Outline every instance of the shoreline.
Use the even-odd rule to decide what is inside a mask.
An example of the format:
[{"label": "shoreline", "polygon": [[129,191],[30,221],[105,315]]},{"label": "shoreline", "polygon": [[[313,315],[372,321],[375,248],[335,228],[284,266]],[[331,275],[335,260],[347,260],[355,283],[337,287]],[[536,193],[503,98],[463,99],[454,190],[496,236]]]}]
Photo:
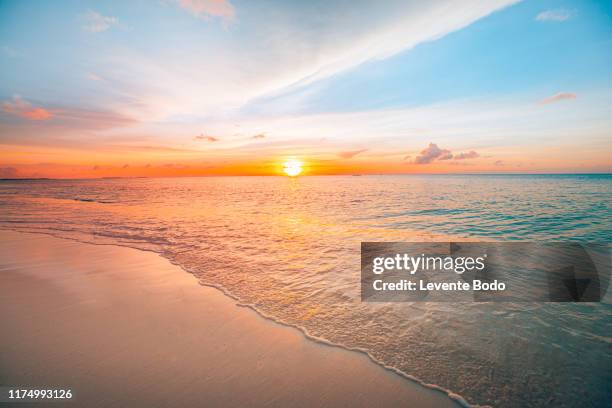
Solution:
[{"label": "shoreline", "polygon": [[[314,378],[310,380],[315,382],[315,389],[305,393],[300,384],[286,384],[287,388],[280,393],[285,398],[290,398],[283,404],[296,405],[304,404],[325,405],[343,403],[370,405],[374,403],[383,406],[406,403],[412,406],[457,406],[461,403],[465,404],[462,398],[436,385],[424,384],[418,380],[392,367],[385,366],[376,360],[364,350],[354,350],[316,338],[302,328],[287,324],[265,315],[252,306],[243,304],[221,288],[200,282],[190,273],[167,259],[157,252],[144,250],[112,243],[106,244],[85,243],[72,238],[59,237],[50,233],[42,232],[23,232],[3,228],[0,232],[0,254],[2,254],[2,272],[7,275],[7,257],[15,257],[15,251],[30,252],[29,257],[23,255],[22,259],[35,258],[40,255],[32,254],[37,251],[33,246],[26,250],[25,242],[38,241],[38,246],[57,248],[51,255],[47,254],[46,263],[57,263],[59,248],[70,248],[86,252],[96,260],[95,264],[104,263],[104,268],[86,272],[93,275],[105,289],[104,297],[118,298],[125,295],[129,298],[142,297],[142,290],[156,291],[158,287],[148,287],[150,281],[163,280],[162,293],[168,300],[177,301],[177,288],[183,297],[187,296],[189,302],[197,305],[192,308],[175,310],[170,311],[179,315],[163,316],[171,321],[159,321],[159,316],[153,315],[137,303],[131,303],[131,312],[141,319],[153,319],[154,325],[167,326],[175,330],[173,319],[189,320],[184,336],[199,338],[205,337],[214,346],[220,346],[215,341],[229,347],[235,346],[236,340],[244,337],[246,329],[242,326],[232,327],[229,334],[225,332],[224,337],[210,339],[216,335],[199,333],[202,329],[197,325],[193,326],[194,322],[201,323],[202,318],[212,319],[199,311],[206,310],[221,314],[230,315],[230,319],[236,319],[238,314],[240,319],[245,319],[249,322],[248,327],[254,326],[258,328],[255,342],[266,349],[279,346],[278,339],[283,339],[280,344],[288,347],[282,349],[286,356],[285,361],[279,361],[275,355],[267,355],[263,362],[259,361],[255,366],[258,370],[270,371],[269,365],[285,364],[279,372],[287,371],[300,377],[315,376],[319,381],[318,385]],[[83,278],[83,268],[87,269],[91,262],[85,262],[79,270],[74,270],[68,275],[57,271],[57,264],[53,279],[40,277],[41,271],[34,273],[31,267],[26,274],[35,275],[24,279],[24,264],[28,263],[23,259],[20,266],[18,260],[13,259],[9,264],[12,268],[23,269],[18,278],[12,277],[7,284],[17,286],[23,291],[33,287],[32,282],[42,283],[46,286],[57,284],[70,284],[66,281]],[[110,252],[117,257],[110,262],[116,262],[120,258],[138,258],[139,262],[152,266],[145,271],[142,267],[130,264],[127,272],[137,276],[131,278],[137,282],[125,282],[125,276],[119,276],[107,265]],[[203,358],[213,358],[222,369],[230,365],[241,366],[252,359],[248,354],[241,357],[243,358],[211,356],[210,350],[191,347],[189,352],[199,354]],[[74,309],[74,304],[66,304],[67,300],[59,299],[60,304],[53,304],[64,310],[68,307],[70,318],[77,320],[72,325],[82,330],[82,309]],[[14,299],[4,291],[0,291],[0,302],[22,309],[38,306]],[[177,353],[176,344],[158,344],[164,352]],[[340,368],[336,366],[331,367],[327,361],[331,359],[337,362],[342,362],[342,366],[352,368],[344,372],[337,373]],[[83,337],[81,341],[73,345],[77,348],[83,348],[82,341],[96,341],[87,333],[81,333]],[[150,302],[157,309],[163,306],[159,304],[161,300],[148,298],[136,300]],[[90,293],[80,293],[81,299],[79,304],[91,302]],[[306,363],[307,368],[301,367],[298,374],[291,360],[297,360],[302,364]],[[203,322],[215,328],[215,323],[223,323],[226,319],[216,317],[214,322]],[[275,372],[267,372],[269,382],[278,376],[277,370],[271,370]],[[316,400],[320,390],[326,390],[327,398]],[[22,329],[30,333],[40,327],[33,325]],[[47,347],[47,343],[33,346],[39,352]],[[279,396],[268,391],[267,397],[277,401]],[[11,318],[5,315],[5,327],[10,328]],[[255,371],[246,369],[242,372],[241,376],[248,376]],[[7,354],[2,360],[15,362],[14,357]],[[147,386],[147,380],[136,381],[141,388]],[[95,295],[100,296],[100,289],[96,287],[91,289]],[[109,309],[102,312],[117,313],[116,306]],[[220,374],[216,373],[207,373],[215,377],[222,377],[228,373]],[[103,323],[113,323],[105,320],[108,316],[103,313],[101,317]],[[266,394],[261,387],[255,387],[257,393]],[[60,260],[60,264],[70,263],[71,258]],[[214,390],[216,395],[226,387],[222,386]],[[134,335],[139,335],[130,331],[130,324],[123,329]],[[193,370],[201,367],[191,367],[188,361],[183,363]],[[57,299],[45,299],[46,302],[55,303]],[[355,378],[355,373],[363,374],[363,378]],[[183,375],[187,376],[191,370],[183,370]],[[158,371],[165,371],[165,367],[157,366]],[[283,375],[275,381],[282,381],[287,376]],[[111,347],[106,353],[116,354]],[[62,332],[54,333],[59,336],[67,336]],[[293,389],[290,397],[286,394],[289,389]],[[141,345],[147,349],[145,338]],[[115,269],[121,269],[123,265],[115,265]],[[141,291],[134,293],[134,285]],[[114,279],[124,280],[119,285]],[[240,394],[231,397],[241,399]],[[368,391],[367,398],[361,393]],[[7,247],[16,247],[7,252]],[[11,332],[8,337],[13,337],[15,333]],[[231,376],[238,376],[233,370]],[[270,405],[262,402],[256,405]],[[294,396],[296,390],[302,392]],[[296,342],[300,346],[295,350]],[[182,273],[176,274],[177,268]],[[197,399],[190,402],[197,404]],[[350,392],[339,392],[343,389]],[[94,313],[102,313],[98,309]],[[173,343],[181,342],[173,339]],[[21,283],[14,281],[22,279]],[[7,346],[12,346],[9,340]],[[1,382],[7,382],[7,377]],[[14,245],[21,240],[21,244]],[[43,268],[50,268],[47,264]],[[44,321],[37,323],[44,325]],[[122,297],[119,301],[125,301]],[[321,357],[327,357],[321,361]],[[5,305],[2,309],[7,310]]]}]

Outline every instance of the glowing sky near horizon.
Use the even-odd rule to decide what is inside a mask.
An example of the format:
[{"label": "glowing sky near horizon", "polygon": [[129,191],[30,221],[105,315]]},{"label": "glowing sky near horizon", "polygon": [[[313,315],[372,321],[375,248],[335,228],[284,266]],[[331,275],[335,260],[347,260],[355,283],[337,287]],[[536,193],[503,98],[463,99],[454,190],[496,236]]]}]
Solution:
[{"label": "glowing sky near horizon", "polygon": [[283,174],[283,163],[292,158],[304,162],[304,174],[476,172],[612,172],[612,3],[603,1],[455,1],[451,0],[417,1],[288,2],[220,0],[181,0],[116,2],[42,1],[1,1],[0,7],[0,178],[266,174]]}]

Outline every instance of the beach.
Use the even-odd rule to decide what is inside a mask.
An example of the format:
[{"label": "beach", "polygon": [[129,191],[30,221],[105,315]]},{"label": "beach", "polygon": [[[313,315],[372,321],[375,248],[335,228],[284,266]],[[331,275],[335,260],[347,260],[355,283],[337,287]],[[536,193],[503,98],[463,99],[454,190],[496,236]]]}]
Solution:
[{"label": "beach", "polygon": [[0,321],[3,333],[0,337],[0,384],[19,386],[49,386],[71,388],[74,394],[74,406],[100,407],[117,406],[141,407],[250,406],[376,406],[449,407],[458,405],[442,392],[429,389],[376,364],[364,354],[318,343],[307,338],[299,330],[265,319],[249,308],[241,307],[217,289],[200,285],[194,277],[155,253],[111,245],[93,245],[44,235],[0,231]]}]

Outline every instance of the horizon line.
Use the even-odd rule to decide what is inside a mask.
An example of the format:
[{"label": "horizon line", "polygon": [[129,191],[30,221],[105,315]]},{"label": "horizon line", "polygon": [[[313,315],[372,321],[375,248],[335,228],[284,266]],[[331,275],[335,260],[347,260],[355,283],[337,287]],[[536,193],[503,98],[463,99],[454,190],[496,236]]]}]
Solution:
[{"label": "horizon line", "polygon": [[222,177],[271,177],[292,178],[315,177],[343,177],[366,176],[532,176],[579,175],[583,176],[592,175],[605,175],[612,176],[612,172],[498,172],[473,172],[467,173],[458,172],[454,173],[365,173],[343,174],[306,174],[295,177],[289,177],[281,174],[231,175],[214,174],[208,175],[177,175],[155,176],[118,176],[96,177],[65,178],[55,177],[44,177],[0,178],[0,181],[27,181],[60,180],[102,180],[125,179],[147,179],[170,178],[199,178]]}]

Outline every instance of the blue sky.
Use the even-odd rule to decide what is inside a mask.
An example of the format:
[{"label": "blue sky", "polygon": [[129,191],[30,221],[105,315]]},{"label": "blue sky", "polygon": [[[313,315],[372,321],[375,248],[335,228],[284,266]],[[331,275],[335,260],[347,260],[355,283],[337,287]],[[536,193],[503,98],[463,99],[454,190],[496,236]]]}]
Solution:
[{"label": "blue sky", "polygon": [[[454,171],[610,171],[612,113],[612,3],[604,1],[399,1],[281,2],[221,0],[167,0],[156,2],[0,1],[0,101],[0,142],[10,154],[0,165],[26,173],[42,163],[70,164],[77,172],[92,165],[63,157],[75,152],[94,152],[97,160],[110,168],[130,159],[135,166],[171,160],[186,163],[242,163],[256,156],[269,161],[288,156],[314,161],[346,161],[351,169],[390,163],[389,170],[426,171],[437,168]],[[431,144],[471,160],[415,160],[431,153]],[[37,154],[26,158],[21,153],[34,148]]]},{"label": "blue sky", "polygon": [[[348,111],[403,106],[416,106],[459,99],[516,95],[525,93],[536,97],[554,93],[561,89],[581,89],[588,91],[609,87],[612,82],[612,35],[611,4],[574,1],[565,2],[551,1],[532,1],[515,5],[476,22],[465,29],[454,32],[439,40],[424,43],[387,59],[367,62],[345,72],[322,81],[314,94],[310,94],[298,109],[308,112],[317,111]],[[547,10],[567,11],[568,19],[563,21],[537,21],[536,16]],[[284,96],[292,96],[291,92],[280,97],[254,102],[250,108],[263,110],[268,105],[283,105]],[[293,95],[308,94],[310,89],[306,87],[294,91]]]}]

